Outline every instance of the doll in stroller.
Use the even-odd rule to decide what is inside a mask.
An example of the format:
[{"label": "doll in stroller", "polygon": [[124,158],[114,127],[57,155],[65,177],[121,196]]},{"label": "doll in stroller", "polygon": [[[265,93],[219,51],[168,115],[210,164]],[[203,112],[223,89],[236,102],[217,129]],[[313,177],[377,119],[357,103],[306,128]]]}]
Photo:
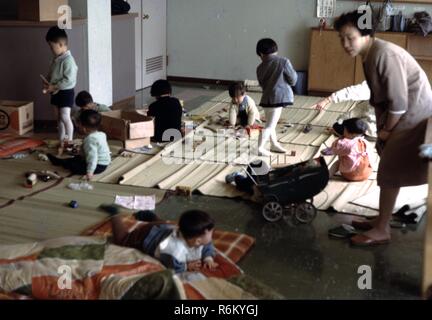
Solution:
[{"label": "doll in stroller", "polygon": [[327,165],[323,157],[314,159],[285,167],[273,170],[263,161],[259,160],[250,163],[245,171],[245,174],[238,172],[231,174],[226,177],[226,182],[229,183],[235,182],[237,189],[252,195],[254,194],[254,189],[259,191],[262,204],[262,214],[265,219],[270,222],[277,222],[286,215],[293,216],[298,222],[307,224],[312,222],[316,216],[317,210],[313,204],[313,197],[319,193],[327,186],[329,179],[329,173]]}]

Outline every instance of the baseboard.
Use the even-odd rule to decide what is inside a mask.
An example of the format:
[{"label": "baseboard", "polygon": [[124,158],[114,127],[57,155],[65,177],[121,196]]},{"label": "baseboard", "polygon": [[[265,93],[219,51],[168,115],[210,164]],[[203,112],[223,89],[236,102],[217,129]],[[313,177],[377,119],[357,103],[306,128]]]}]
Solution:
[{"label": "baseboard", "polygon": [[215,85],[222,86],[228,86],[236,82],[231,80],[213,79],[202,78],[186,77],[173,76],[169,76],[168,75],[167,80],[174,82],[194,83],[203,84]]}]

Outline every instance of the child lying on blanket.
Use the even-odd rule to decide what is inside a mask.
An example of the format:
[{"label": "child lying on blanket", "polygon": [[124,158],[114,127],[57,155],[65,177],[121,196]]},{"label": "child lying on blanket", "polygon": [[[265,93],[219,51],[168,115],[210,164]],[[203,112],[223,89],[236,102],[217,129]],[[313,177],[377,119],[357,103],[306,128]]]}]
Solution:
[{"label": "child lying on blanket", "polygon": [[332,146],[321,151],[321,154],[325,156],[332,155],[339,155],[339,160],[335,165],[335,166],[346,180],[351,181],[363,181],[368,179],[372,172],[369,157],[367,151],[367,143],[363,137],[368,127],[364,121],[358,118],[346,119],[342,124],[335,124],[333,127],[334,133],[341,137],[335,141]]},{"label": "child lying on blanket", "polygon": [[214,260],[216,253],[212,242],[212,238],[215,222],[207,213],[197,210],[192,210],[183,213],[180,217],[178,227],[160,219],[151,211],[138,212],[135,217],[142,221],[147,221],[147,224],[141,224],[130,233],[128,228],[124,223],[121,216],[115,212],[112,219],[114,243],[121,246],[131,247],[140,250],[149,255],[153,256],[168,268],[173,269],[177,273],[189,271],[198,271],[203,267],[213,270],[219,266]]}]

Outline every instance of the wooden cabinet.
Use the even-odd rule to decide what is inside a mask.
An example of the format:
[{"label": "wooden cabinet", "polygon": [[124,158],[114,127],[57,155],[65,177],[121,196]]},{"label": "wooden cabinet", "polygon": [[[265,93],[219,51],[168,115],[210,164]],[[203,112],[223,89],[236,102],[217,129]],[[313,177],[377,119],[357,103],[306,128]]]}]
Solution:
[{"label": "wooden cabinet", "polygon": [[355,63],[354,59],[347,55],[341,45],[339,37],[337,32],[333,32],[325,31],[313,30],[312,34],[310,56],[308,82],[308,91],[331,92],[336,88],[341,88],[345,87],[347,83],[352,83],[355,76]]},{"label": "wooden cabinet", "polygon": [[[365,80],[361,58],[360,57],[352,58],[344,51],[340,43],[339,37],[337,32],[333,30],[326,30],[312,29],[309,68],[309,75],[308,88],[309,94],[326,94],[334,92],[348,86],[358,84]],[[432,80],[432,36],[423,37],[405,33],[384,32],[386,33],[377,33],[376,37],[396,44],[409,51],[417,60],[427,74],[431,82]]]}]

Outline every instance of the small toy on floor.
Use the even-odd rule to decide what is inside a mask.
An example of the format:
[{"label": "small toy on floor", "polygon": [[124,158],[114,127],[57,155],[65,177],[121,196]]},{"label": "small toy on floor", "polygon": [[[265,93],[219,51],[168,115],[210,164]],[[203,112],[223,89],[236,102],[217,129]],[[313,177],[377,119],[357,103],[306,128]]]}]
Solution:
[{"label": "small toy on floor", "polygon": [[37,181],[37,175],[34,173],[29,173],[27,174],[26,175],[26,179],[24,185],[24,187],[29,188],[31,188],[36,185]]},{"label": "small toy on floor", "polygon": [[79,149],[79,145],[69,142],[66,137],[62,144],[59,146],[58,151],[58,156],[61,156],[66,153],[66,154],[74,156],[79,154],[80,150]]},{"label": "small toy on floor", "polygon": [[191,198],[192,194],[192,189],[190,187],[184,186],[177,186],[175,189],[175,195],[182,196],[186,197]]},{"label": "small toy on floor", "polygon": [[26,178],[34,174],[36,176],[36,180],[40,180],[44,182],[47,182],[53,179],[59,180],[61,177],[57,172],[47,171],[48,170],[43,171],[33,170],[25,173],[25,176]]},{"label": "small toy on floor", "polygon": [[77,191],[85,190],[89,190],[90,191],[94,189],[94,187],[86,181],[82,181],[84,182],[76,183],[70,183],[68,186],[69,189]]},{"label": "small toy on floor", "polygon": [[307,134],[312,131],[312,126],[309,124],[308,124],[304,127],[303,132],[303,133]]},{"label": "small toy on floor", "polygon": [[74,209],[78,208],[78,202],[74,200],[73,200],[69,203],[69,207],[73,208]]},{"label": "small toy on floor", "polygon": [[136,155],[132,152],[126,151],[124,151],[120,153],[120,156],[124,158],[132,158]]},{"label": "small toy on floor", "polygon": [[38,160],[41,161],[45,162],[49,161],[49,160],[47,155],[43,153],[39,153],[38,156]]}]

